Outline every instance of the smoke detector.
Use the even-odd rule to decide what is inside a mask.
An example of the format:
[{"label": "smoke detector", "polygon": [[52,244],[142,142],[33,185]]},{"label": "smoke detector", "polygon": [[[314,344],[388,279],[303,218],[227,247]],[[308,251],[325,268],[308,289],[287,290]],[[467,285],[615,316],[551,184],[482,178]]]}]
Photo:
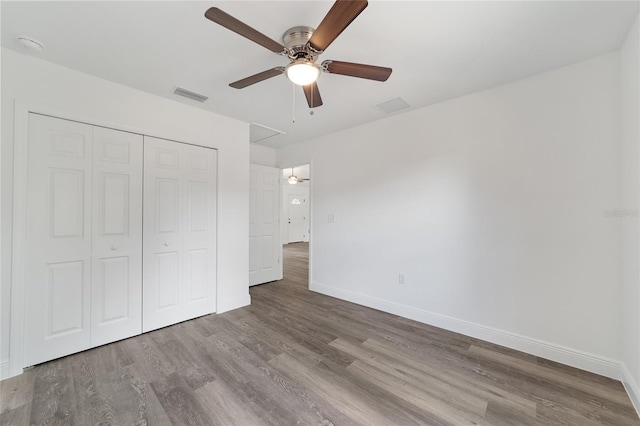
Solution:
[{"label": "smoke detector", "polygon": [[38,53],[43,52],[45,48],[44,44],[40,42],[29,37],[23,36],[17,37],[17,41],[23,48],[32,52]]}]

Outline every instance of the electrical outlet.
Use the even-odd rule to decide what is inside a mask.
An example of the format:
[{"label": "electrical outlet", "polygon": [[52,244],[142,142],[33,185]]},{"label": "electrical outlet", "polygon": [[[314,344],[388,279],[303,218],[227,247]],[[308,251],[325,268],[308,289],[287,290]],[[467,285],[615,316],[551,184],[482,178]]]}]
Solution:
[{"label": "electrical outlet", "polygon": [[402,273],[401,272],[398,276],[398,282],[400,285],[404,285],[405,283],[405,275]]}]

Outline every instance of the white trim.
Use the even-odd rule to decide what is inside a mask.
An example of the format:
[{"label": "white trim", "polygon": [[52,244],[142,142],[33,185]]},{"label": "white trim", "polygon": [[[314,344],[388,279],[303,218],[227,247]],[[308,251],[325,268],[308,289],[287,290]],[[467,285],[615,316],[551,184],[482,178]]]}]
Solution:
[{"label": "white trim", "polygon": [[310,290],[313,282],[313,243],[312,232],[314,228],[313,202],[314,202],[313,190],[314,186],[314,175],[313,157],[308,161],[309,167],[309,212],[309,233],[308,237],[309,241],[308,256],[308,287]]},{"label": "white trim", "polygon": [[640,385],[635,379],[630,371],[624,363],[622,365],[622,371],[623,375],[622,382],[625,389],[639,417],[640,417]]},{"label": "white trim", "polygon": [[310,290],[390,313],[438,327],[497,344],[601,375],[618,380],[622,379],[622,369],[620,362],[570,348],[467,321],[400,304],[355,292],[317,283],[311,283]]},{"label": "white trim", "polygon": [[223,300],[219,300],[217,305],[218,309],[217,314],[219,314],[243,307],[251,304],[251,298],[248,292],[245,296],[229,299]]},{"label": "white trim", "polygon": [[[213,313],[218,312],[219,288],[220,276],[220,248],[219,244],[220,224],[220,166],[219,168],[221,151],[216,149],[215,164],[215,212],[216,216],[215,221],[215,251],[216,255],[215,274],[215,284],[213,306],[212,305]],[[143,156],[144,154],[144,143],[143,145]],[[143,177],[144,175],[144,165],[143,167]],[[143,190],[144,192],[144,185]]]},{"label": "white trim", "polygon": [[14,150],[13,215],[12,258],[11,305],[10,344],[9,378],[22,373],[24,320],[24,296],[26,265],[26,211],[28,163],[28,126],[29,108],[18,101],[14,101]]},{"label": "white trim", "polygon": [[10,370],[10,365],[9,361],[5,361],[5,362],[0,363],[0,380],[3,380],[10,377],[10,373],[9,368]]}]

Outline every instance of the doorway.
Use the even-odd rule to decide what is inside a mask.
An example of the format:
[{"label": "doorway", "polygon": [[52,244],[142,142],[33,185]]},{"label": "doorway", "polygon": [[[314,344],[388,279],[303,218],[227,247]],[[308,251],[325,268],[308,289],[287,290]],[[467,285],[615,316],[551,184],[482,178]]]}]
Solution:
[{"label": "doorway", "polygon": [[[283,168],[281,178],[281,239],[283,246],[283,279],[288,280],[294,280],[300,283],[304,283],[305,288],[308,288],[309,276],[308,272],[309,262],[310,228],[311,223],[310,212],[311,197],[310,188],[310,164],[301,164],[293,167]],[[304,279],[300,274],[304,274]]]},{"label": "doorway", "polygon": [[282,195],[281,220],[281,241],[285,244],[304,242],[309,242],[310,216],[309,190],[310,182],[310,168],[308,164],[299,166],[282,169],[281,190]]}]

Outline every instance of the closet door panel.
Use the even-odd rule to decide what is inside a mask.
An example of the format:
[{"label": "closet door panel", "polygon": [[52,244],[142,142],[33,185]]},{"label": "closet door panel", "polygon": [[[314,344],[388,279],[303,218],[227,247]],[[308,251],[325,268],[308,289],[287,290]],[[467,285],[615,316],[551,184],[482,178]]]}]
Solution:
[{"label": "closet door panel", "polygon": [[184,193],[180,169],[180,144],[154,138],[144,137],[144,224],[143,259],[144,264],[143,283],[144,290],[143,309],[143,331],[148,331],[181,321],[182,311],[180,300],[180,291],[183,262],[182,236],[184,209],[183,205]]},{"label": "closet door panel", "polygon": [[29,115],[29,142],[27,213],[27,264],[25,290],[25,310],[24,367],[90,348],[91,253],[92,126],[34,114]]},{"label": "closet door panel", "polygon": [[199,316],[214,312],[215,308],[216,261],[215,243],[216,237],[216,150],[208,149],[154,138],[145,137],[144,167],[145,171],[144,212],[144,313],[143,330],[148,331]]},{"label": "closet door panel", "polygon": [[182,165],[185,192],[185,225],[183,241],[184,245],[184,290],[182,294],[182,301],[185,307],[185,319],[212,313],[215,309],[216,257],[216,175],[217,151],[210,149],[188,145],[184,145]]},{"label": "closet door panel", "polygon": [[93,194],[92,295],[91,313],[92,321],[91,346],[96,346],[122,339],[141,333],[142,327],[142,164],[143,143],[142,136],[110,129],[94,127]]}]

